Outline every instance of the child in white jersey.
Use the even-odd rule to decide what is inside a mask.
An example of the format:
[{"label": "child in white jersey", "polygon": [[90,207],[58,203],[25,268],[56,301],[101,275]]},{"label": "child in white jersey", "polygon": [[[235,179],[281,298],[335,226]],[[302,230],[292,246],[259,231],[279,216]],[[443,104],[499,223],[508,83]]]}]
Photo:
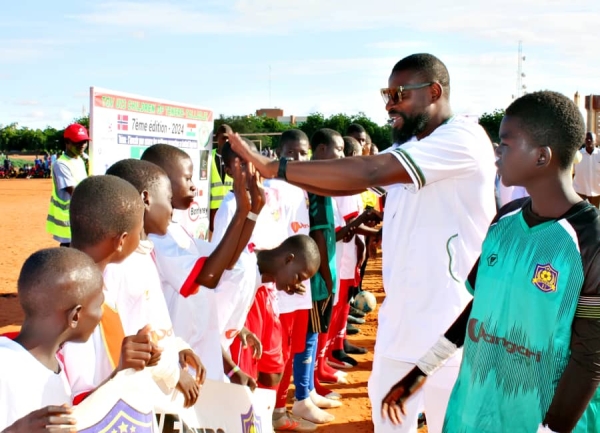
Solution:
[{"label": "child in white jersey", "polygon": [[[207,371],[207,378],[214,380],[223,380],[224,371],[231,374],[231,382],[255,387],[254,381],[241,371],[233,371],[235,367],[227,352],[223,351],[220,340],[215,293],[211,290],[200,290],[200,286],[209,289],[215,289],[226,269],[232,268],[246,246],[253,230],[256,217],[263,205],[262,195],[254,188],[250,199],[244,187],[246,174],[236,161],[234,173],[240,187],[234,189],[238,204],[236,213],[221,242],[216,246],[194,238],[177,223],[172,221],[165,236],[151,235],[150,239],[154,242],[154,255],[175,333],[186,341],[202,359]],[[152,162],[164,169],[170,179],[173,193],[172,204],[174,209],[187,209],[194,199],[196,188],[192,180],[193,172],[193,165],[190,157],[182,150],[166,144],[158,144],[148,148],[142,156],[143,160]]]},{"label": "child in white jersey", "polygon": [[21,331],[14,341],[5,337],[0,337],[0,430],[7,433],[36,433],[62,427],[65,431],[76,432],[75,420],[70,415],[71,392],[62,364],[56,356],[59,347],[66,341],[82,342],[87,340],[101,319],[103,298],[102,289],[102,274],[92,259],[82,252],[68,248],[52,248],[36,252],[25,261],[18,278],[18,295],[25,317]]}]

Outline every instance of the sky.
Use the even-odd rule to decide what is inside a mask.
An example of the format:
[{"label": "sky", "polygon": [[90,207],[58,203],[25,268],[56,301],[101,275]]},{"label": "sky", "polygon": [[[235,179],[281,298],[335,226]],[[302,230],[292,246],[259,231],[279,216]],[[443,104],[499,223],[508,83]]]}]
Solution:
[{"label": "sky", "polygon": [[209,108],[217,115],[252,115],[257,108],[279,107],[288,115],[304,116],[317,111],[326,115],[340,113],[355,114],[361,111],[381,125],[387,117],[378,89],[385,87],[393,65],[407,55],[424,51],[436,55],[448,66],[451,78],[451,101],[454,113],[479,114],[508,106],[517,90],[518,42],[523,41],[525,83],[528,91],[552,89],[572,97],[577,90],[581,95],[600,94],[600,35],[597,30],[600,14],[597,0],[468,0],[413,2],[384,0],[165,0],[159,1],[61,0],[2,1],[0,17],[0,124],[18,123],[31,128],[63,127],[89,109],[89,88],[93,86]]}]

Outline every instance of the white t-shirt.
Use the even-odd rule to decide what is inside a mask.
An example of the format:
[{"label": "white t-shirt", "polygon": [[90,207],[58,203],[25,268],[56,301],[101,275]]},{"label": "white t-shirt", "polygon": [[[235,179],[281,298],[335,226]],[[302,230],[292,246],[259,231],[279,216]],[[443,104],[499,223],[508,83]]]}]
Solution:
[{"label": "white t-shirt", "polygon": [[71,404],[71,392],[63,368],[58,374],[50,370],[42,364],[21,345],[5,337],[0,337],[0,431],[32,412],[50,405]]},{"label": "white t-shirt", "polygon": [[591,155],[584,149],[580,150],[581,157],[581,162],[575,165],[574,166],[574,172],[573,185],[576,192],[589,197],[593,197],[600,196],[600,149],[596,148],[595,147]]},{"label": "white t-shirt", "polygon": [[[189,345],[179,338],[175,337],[172,324],[161,288],[159,275],[151,255],[153,248],[152,241],[142,241],[136,251],[119,264],[108,264],[104,272],[104,286],[105,303],[118,313],[125,336],[134,335],[147,324],[151,324],[153,340],[164,350],[158,365],[151,368],[152,376],[162,390],[169,394],[179,382],[180,372],[178,354],[181,350],[188,349]],[[114,369],[106,351],[101,330],[98,326],[87,343],[66,343],[62,350],[67,374],[74,397],[91,392],[111,375]]]},{"label": "white t-shirt", "polygon": [[[495,212],[494,180],[496,171],[493,148],[487,135],[480,125],[455,116],[419,142],[415,138],[401,146],[395,146],[389,149],[411,176],[413,183],[385,186],[388,191],[383,222],[383,281],[386,297],[379,313],[379,323],[376,344],[376,353],[381,356],[406,362],[414,363],[427,351],[457,318],[471,298],[464,285],[467,276],[479,255],[484,237]],[[447,365],[459,365],[460,355],[449,361]]]},{"label": "white t-shirt", "polygon": [[[310,229],[308,194],[304,190],[279,179],[269,179],[264,182],[264,186],[277,195],[281,212],[281,219],[286,227],[286,233],[281,241],[282,243],[285,238],[299,234],[309,235]],[[306,289],[304,294],[296,294],[290,295],[286,293],[277,293],[277,308],[282,315],[296,311],[312,309],[312,300],[311,296],[310,279],[302,282]]]},{"label": "white t-shirt", "polygon": [[[350,242],[343,242],[343,240],[338,241],[336,245],[336,258],[338,262],[337,271],[338,281],[350,279],[354,280],[356,273],[357,255],[354,237]],[[334,197],[336,203],[339,216],[340,224],[339,229],[346,225],[349,220],[358,217],[362,210],[362,201],[359,195],[350,196]],[[336,223],[336,231],[338,231],[338,226]]]},{"label": "white t-shirt", "polygon": [[188,233],[177,222],[172,222],[169,226],[167,234],[163,236],[152,235],[148,236],[154,244],[154,256],[175,334],[189,344],[194,351],[200,358],[206,369],[208,379],[223,381],[223,367],[216,299],[216,295],[214,290],[199,287],[195,282],[207,257],[214,251],[214,247],[211,243],[194,238]]}]

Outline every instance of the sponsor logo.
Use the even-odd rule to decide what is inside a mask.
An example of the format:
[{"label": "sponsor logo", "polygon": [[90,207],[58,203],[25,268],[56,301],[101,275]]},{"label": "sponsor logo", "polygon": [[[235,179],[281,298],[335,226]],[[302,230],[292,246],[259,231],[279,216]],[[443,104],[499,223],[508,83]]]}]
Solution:
[{"label": "sponsor logo", "polygon": [[242,414],[241,418],[242,424],[242,429],[243,433],[262,433],[262,423],[260,418],[255,414],[252,406],[250,406],[248,413]]},{"label": "sponsor logo", "polygon": [[310,228],[309,224],[307,224],[303,223],[295,221],[291,223],[291,227],[294,232],[295,233],[299,233],[297,232],[301,229],[306,229]]},{"label": "sponsor logo", "polygon": [[546,293],[551,292],[555,292],[557,289],[557,282],[559,274],[550,264],[546,264],[542,265],[538,264],[535,269],[533,278],[532,282],[537,288]]},{"label": "sponsor logo", "polygon": [[533,352],[528,348],[517,343],[509,341],[505,337],[501,337],[486,333],[483,322],[480,323],[477,319],[470,319],[468,326],[468,330],[467,334],[472,342],[478,343],[482,340],[487,343],[504,347],[507,353],[512,354],[520,355],[528,359],[532,359],[537,362],[541,362],[542,352]]}]

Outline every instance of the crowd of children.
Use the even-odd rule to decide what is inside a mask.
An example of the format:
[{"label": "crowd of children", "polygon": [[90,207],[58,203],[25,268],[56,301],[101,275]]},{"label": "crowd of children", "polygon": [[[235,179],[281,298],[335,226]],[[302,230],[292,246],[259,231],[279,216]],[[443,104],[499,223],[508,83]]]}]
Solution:
[{"label": "crowd of children", "polygon": [[[25,262],[18,284],[19,298],[26,315],[22,330],[14,339],[0,336],[0,364],[15,375],[0,380],[1,401],[14,401],[0,411],[0,432],[42,431],[59,427],[75,431],[70,406],[78,404],[122,370],[151,368],[151,376],[164,393],[188,407],[196,403],[205,378],[276,391],[277,403],[273,417],[273,428],[290,431],[312,431],[335,418],[323,409],[341,406],[340,395],[331,392],[320,383],[347,382],[345,373],[332,367],[347,368],[357,364],[343,349],[352,347],[357,354],[367,350],[347,345],[345,333],[352,287],[359,287],[358,234],[370,231],[362,223],[377,221],[377,215],[365,210],[359,196],[336,199],[307,193],[300,188],[275,179],[264,181],[252,165],[235,154],[227,141],[221,150],[225,171],[234,184],[216,212],[211,242],[194,239],[173,217],[173,209],[187,209],[196,195],[191,157],[176,147],[160,144],[148,148],[139,160],[121,160],[109,168],[105,175],[88,177],[75,187],[70,202],[70,248],[54,248],[35,253]],[[361,151],[357,141],[331,130],[320,130],[310,140],[300,130],[290,130],[282,135],[279,157],[305,161],[312,150],[313,159],[341,158]],[[292,371],[296,388],[296,399],[290,412],[286,408]],[[24,383],[37,398],[17,398]],[[31,366],[25,375],[17,365],[25,363]]]}]

